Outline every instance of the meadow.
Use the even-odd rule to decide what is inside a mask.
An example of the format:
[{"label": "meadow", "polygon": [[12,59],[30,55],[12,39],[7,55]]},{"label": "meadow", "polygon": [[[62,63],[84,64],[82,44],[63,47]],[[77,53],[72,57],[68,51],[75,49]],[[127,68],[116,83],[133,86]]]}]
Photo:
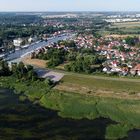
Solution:
[{"label": "meadow", "polygon": [[101,29],[99,32],[101,34],[105,36],[108,35],[116,35],[118,38],[120,34],[120,37],[125,37],[126,35],[129,36],[135,36],[139,35],[140,26],[140,22],[123,22],[121,23],[111,23],[111,25],[109,27]]},{"label": "meadow", "polygon": [[61,91],[73,92],[82,94],[86,95],[95,96],[120,98],[129,99],[140,99],[140,83],[139,79],[134,79],[116,78],[105,77],[95,76],[88,76],[80,74],[73,74],[69,75],[65,75],[62,80],[55,88]]},{"label": "meadow", "polygon": [[125,28],[129,28],[140,27],[140,22],[126,22],[122,23],[116,23],[112,24],[112,26],[120,28],[125,27]]}]

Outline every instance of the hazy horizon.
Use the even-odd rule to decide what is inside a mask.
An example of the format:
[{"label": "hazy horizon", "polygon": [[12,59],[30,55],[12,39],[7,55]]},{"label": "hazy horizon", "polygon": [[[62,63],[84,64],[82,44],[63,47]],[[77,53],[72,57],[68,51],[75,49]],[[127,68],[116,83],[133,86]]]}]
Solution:
[{"label": "hazy horizon", "polygon": [[79,11],[81,10],[77,11],[79,10],[75,11],[34,11],[36,10],[28,11],[24,10],[26,11],[18,11],[14,10],[16,11],[0,11],[0,13],[12,13],[16,12],[23,13],[23,12],[28,13],[33,13],[31,12],[35,13],[33,12],[40,13],[48,13],[46,12],[50,13],[48,12],[52,13],[56,13],[54,12],[60,13],[67,12],[72,13],[76,12],[74,13],[79,12],[91,12],[95,13],[93,12],[97,13],[101,13],[106,12],[104,13],[113,12],[115,13],[120,12],[125,12],[123,13],[131,12],[135,13],[136,12],[140,12],[140,10],[138,11],[118,11],[120,10],[116,11],[115,10],[113,11],[109,10],[111,11],[104,11],[106,10],[102,11]]},{"label": "hazy horizon", "polygon": [[10,0],[12,1],[6,0],[0,0],[0,12],[71,12],[69,11],[76,12],[84,11],[93,12],[110,12],[114,11],[119,12],[129,12],[133,11],[137,12],[140,11],[140,1],[138,0],[116,0],[118,1],[110,0],[85,0],[87,1],[81,0],[58,0],[41,0],[37,1],[33,0],[19,0]]}]

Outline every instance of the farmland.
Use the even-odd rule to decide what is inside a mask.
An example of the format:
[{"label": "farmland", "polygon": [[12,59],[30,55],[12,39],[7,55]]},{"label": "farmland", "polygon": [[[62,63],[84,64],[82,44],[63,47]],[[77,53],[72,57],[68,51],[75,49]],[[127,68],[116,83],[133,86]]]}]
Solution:
[{"label": "farmland", "polygon": [[106,27],[107,28],[103,28],[98,32],[101,34],[105,36],[110,35],[115,35],[117,39],[118,36],[119,37],[123,37],[125,38],[126,36],[130,36],[134,37],[132,36],[137,36],[139,35],[140,23],[140,22],[123,22],[119,23],[111,23],[110,26]]},{"label": "farmland", "polygon": [[129,34],[139,34],[140,24],[140,22],[128,22],[124,23],[114,23],[111,28],[116,30],[117,28],[117,30],[126,34],[128,33]]}]

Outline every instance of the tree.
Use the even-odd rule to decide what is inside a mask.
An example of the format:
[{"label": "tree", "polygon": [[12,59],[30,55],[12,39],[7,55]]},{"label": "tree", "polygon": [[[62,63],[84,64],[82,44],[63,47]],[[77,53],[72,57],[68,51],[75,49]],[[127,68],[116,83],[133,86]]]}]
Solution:
[{"label": "tree", "polygon": [[9,76],[11,73],[7,62],[2,60],[1,62],[0,60],[0,76]]},{"label": "tree", "polygon": [[124,52],[126,51],[124,47],[125,46],[119,46],[118,49],[119,51]]},{"label": "tree", "polygon": [[19,62],[18,66],[18,70],[19,78],[22,78],[23,77],[26,72],[27,74],[27,70],[23,62]]},{"label": "tree", "polygon": [[77,53],[73,52],[70,52],[67,56],[67,60],[70,61],[74,61],[76,58]]},{"label": "tree", "polygon": [[93,54],[91,55],[95,54],[95,50],[92,48],[83,48],[80,50],[82,54],[87,54],[88,55]]},{"label": "tree", "polygon": [[26,66],[27,70],[28,71],[32,71],[33,70],[33,66],[32,65],[28,65]]},{"label": "tree", "polygon": [[127,37],[125,40],[127,44],[131,46],[135,46],[137,38],[136,40],[136,37]]},{"label": "tree", "polygon": [[68,64],[64,66],[64,69],[67,71],[71,71],[71,66]]},{"label": "tree", "polygon": [[53,85],[53,81],[49,78],[47,78],[46,80],[45,78],[45,83],[49,86]]},{"label": "tree", "polygon": [[59,58],[51,58],[48,63],[47,62],[48,67],[53,67],[57,66],[62,63],[62,60]]},{"label": "tree", "polygon": [[37,79],[37,74],[34,70],[30,70],[29,72],[28,70],[27,76],[27,80],[36,81]]},{"label": "tree", "polygon": [[0,40],[0,48],[3,44],[3,41],[1,37]]}]

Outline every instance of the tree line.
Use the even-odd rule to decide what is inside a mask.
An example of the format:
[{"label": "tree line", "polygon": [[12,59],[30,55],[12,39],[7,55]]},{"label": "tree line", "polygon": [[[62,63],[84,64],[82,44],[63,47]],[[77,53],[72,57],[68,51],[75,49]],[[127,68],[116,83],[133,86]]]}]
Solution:
[{"label": "tree line", "polygon": [[61,64],[65,64],[64,68],[66,71],[81,72],[89,73],[96,72],[101,72],[102,68],[102,63],[106,61],[105,57],[98,55],[93,48],[84,48],[78,49],[73,47],[68,49],[63,48],[57,49],[59,48],[47,48],[47,51],[41,51],[32,58],[44,59],[42,60],[47,60],[47,67],[52,68],[53,68],[60,65]]},{"label": "tree line", "polygon": [[37,73],[34,71],[33,66],[29,65],[25,66],[23,62],[18,63],[20,64],[14,63],[12,63],[10,67],[7,62],[2,60],[0,62],[0,76],[13,76],[20,80],[25,81],[29,80],[30,81],[36,81],[38,78]]}]

